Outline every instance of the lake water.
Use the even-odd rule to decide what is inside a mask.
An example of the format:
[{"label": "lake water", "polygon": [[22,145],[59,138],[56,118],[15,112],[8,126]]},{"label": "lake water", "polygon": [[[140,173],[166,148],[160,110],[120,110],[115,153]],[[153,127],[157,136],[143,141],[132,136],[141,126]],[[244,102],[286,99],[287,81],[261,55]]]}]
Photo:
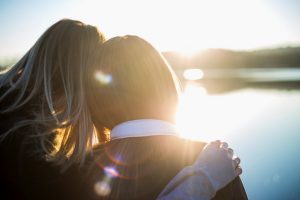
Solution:
[{"label": "lake water", "polygon": [[244,68],[222,69],[209,69],[203,70],[206,78],[216,79],[220,78],[235,79],[241,79],[245,81],[254,82],[262,82],[260,81],[267,82],[272,82],[277,81],[275,82],[286,81],[299,81],[300,79],[300,68],[272,68],[268,67],[268,68],[263,67],[261,68]]},{"label": "lake water", "polygon": [[195,85],[187,85],[181,103],[177,118],[179,126],[183,133],[184,137],[205,141],[220,139],[228,142],[242,161],[243,174],[241,176],[250,200],[262,200],[271,199],[275,200],[290,199],[300,199],[300,157],[300,91],[249,89],[244,89],[220,95],[210,95],[206,94],[205,89]]}]

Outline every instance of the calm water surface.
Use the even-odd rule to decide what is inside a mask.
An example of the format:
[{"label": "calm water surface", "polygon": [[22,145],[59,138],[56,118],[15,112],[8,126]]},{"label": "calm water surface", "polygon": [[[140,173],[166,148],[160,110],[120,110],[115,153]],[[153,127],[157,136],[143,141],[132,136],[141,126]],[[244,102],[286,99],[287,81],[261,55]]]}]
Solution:
[{"label": "calm water surface", "polygon": [[194,85],[190,85],[185,89],[178,115],[178,124],[182,131],[184,136],[194,139],[208,141],[216,139],[220,139],[228,142],[242,160],[243,173],[241,177],[243,181],[250,199],[258,200],[275,199],[300,199],[300,101],[300,91],[269,90],[251,89],[245,89],[221,95],[217,95],[211,96],[206,94],[203,88]]}]

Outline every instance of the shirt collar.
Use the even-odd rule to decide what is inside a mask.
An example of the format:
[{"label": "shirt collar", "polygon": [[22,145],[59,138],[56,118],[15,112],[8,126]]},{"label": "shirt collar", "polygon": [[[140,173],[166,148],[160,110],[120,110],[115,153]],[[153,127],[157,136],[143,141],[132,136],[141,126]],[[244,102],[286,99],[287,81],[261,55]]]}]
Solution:
[{"label": "shirt collar", "polygon": [[179,136],[179,133],[174,124],[172,124],[166,121],[153,119],[138,119],[140,120],[135,120],[127,121],[117,125],[112,129],[110,134],[111,138],[111,140],[118,139],[134,137],[142,137],[151,136],[166,135]]}]

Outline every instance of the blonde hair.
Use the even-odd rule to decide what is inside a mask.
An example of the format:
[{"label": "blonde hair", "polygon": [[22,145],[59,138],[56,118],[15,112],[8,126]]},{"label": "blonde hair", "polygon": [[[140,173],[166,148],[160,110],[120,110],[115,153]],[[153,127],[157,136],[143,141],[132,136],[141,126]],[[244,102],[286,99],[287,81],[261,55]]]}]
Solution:
[{"label": "blonde hair", "polygon": [[25,120],[20,121],[5,134],[2,139],[17,129],[24,126],[31,126],[36,128],[36,132],[29,135],[37,137],[39,145],[37,151],[47,155],[47,159],[58,165],[65,167],[75,162],[83,163],[87,152],[92,146],[93,140],[95,136],[94,128],[86,101],[85,96],[86,91],[85,84],[87,76],[86,71],[100,46],[105,40],[103,35],[98,31],[96,27],[82,23],[83,22],[67,19],[63,19],[54,24],[44,33],[27,53],[12,67],[0,77],[0,89],[6,91],[0,95],[0,103],[8,99],[13,98],[7,107],[1,109],[1,113],[10,113],[20,108],[26,108],[32,104],[36,105],[32,111],[34,115],[33,119]]},{"label": "blonde hair", "polygon": [[94,123],[102,140],[106,140],[108,135],[102,130],[112,129],[115,125],[124,121],[145,118],[155,118],[174,122],[173,118],[175,114],[180,91],[178,79],[172,69],[160,53],[150,44],[146,41],[136,36],[125,36],[123,37],[116,37],[107,41],[102,45],[100,53],[96,63],[89,70],[89,78],[87,83],[89,90],[87,93],[88,101],[91,111]]}]

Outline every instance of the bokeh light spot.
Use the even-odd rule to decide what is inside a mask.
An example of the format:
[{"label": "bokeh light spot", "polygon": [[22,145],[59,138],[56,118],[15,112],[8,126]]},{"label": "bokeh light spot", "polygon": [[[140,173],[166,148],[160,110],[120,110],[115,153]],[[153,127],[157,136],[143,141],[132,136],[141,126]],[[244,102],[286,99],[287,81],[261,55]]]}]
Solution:
[{"label": "bokeh light spot", "polygon": [[111,192],[111,188],[109,184],[110,183],[108,183],[104,181],[98,181],[100,182],[96,182],[94,186],[94,189],[97,195],[102,196],[106,196],[110,194]]},{"label": "bokeh light spot", "polygon": [[101,83],[101,84],[106,85],[111,83],[112,81],[112,76],[109,74],[104,73],[101,71],[97,71],[95,74],[95,79]]},{"label": "bokeh light spot", "polygon": [[107,176],[112,177],[118,177],[119,175],[119,174],[115,168],[113,167],[105,167],[104,170]]},{"label": "bokeh light spot", "polygon": [[183,75],[185,79],[190,80],[199,80],[203,78],[204,74],[202,70],[200,69],[189,69],[185,70]]}]

